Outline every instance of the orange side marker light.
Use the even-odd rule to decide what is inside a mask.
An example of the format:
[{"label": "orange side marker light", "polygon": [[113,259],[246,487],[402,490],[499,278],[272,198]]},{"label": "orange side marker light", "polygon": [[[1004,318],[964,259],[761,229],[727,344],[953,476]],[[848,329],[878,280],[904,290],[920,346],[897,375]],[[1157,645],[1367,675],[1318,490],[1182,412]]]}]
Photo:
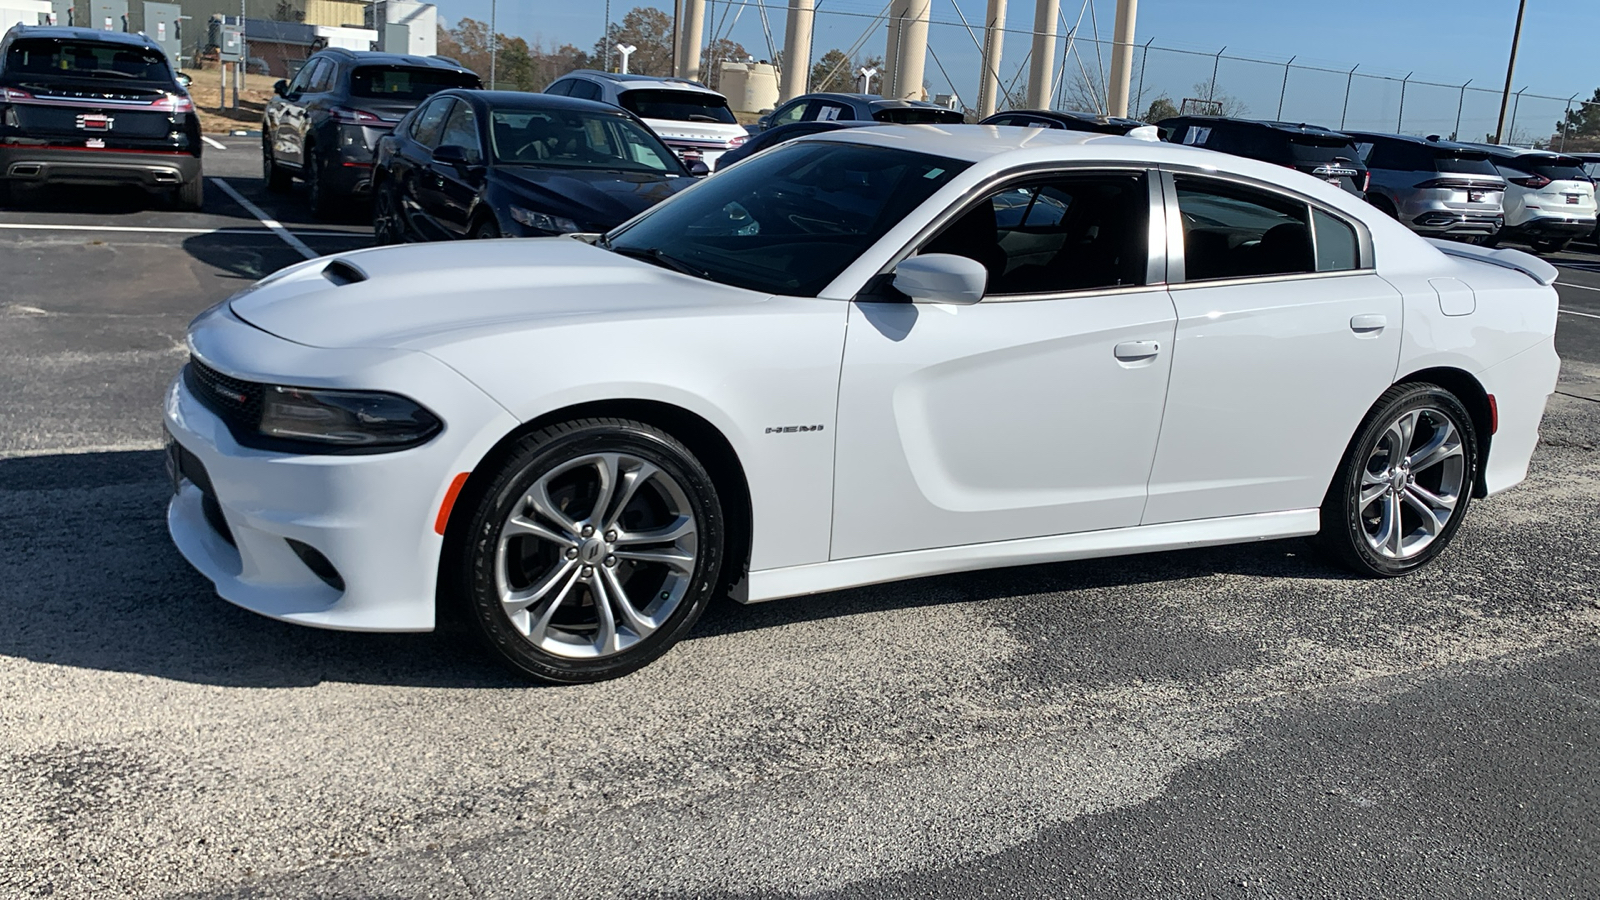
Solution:
[{"label": "orange side marker light", "polygon": [[462,472],[455,476],[448,487],[435,522],[434,529],[439,535],[444,535],[454,505],[470,473]]}]

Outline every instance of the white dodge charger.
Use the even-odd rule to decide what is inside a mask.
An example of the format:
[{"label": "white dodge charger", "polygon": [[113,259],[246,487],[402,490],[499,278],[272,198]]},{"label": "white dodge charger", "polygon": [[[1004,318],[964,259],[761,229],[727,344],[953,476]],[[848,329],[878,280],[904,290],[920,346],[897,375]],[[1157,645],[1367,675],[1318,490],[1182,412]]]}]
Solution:
[{"label": "white dodge charger", "polygon": [[423,631],[447,608],[460,609],[505,660],[536,677],[573,683],[616,676],[643,666],[684,636],[717,592],[750,602],[961,570],[1315,534],[1335,557],[1368,576],[1404,575],[1428,564],[1448,546],[1472,499],[1507,489],[1524,479],[1556,371],[1554,268],[1521,252],[1429,243],[1340,189],[1289,169],[1184,146],[1070,132],[987,127],[904,126],[831,132],[756,155],[604,235],[365,250],[307,262],[279,272],[194,320],[190,357],[164,404],[174,491],[167,519],[176,546],[232,602],[276,619],[344,630]]}]

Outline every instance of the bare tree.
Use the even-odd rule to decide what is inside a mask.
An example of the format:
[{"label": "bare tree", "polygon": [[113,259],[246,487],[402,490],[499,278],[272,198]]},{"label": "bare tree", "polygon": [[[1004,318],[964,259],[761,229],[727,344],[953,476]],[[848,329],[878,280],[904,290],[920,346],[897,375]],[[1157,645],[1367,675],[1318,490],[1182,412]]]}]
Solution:
[{"label": "bare tree", "polygon": [[1215,104],[1216,114],[1229,117],[1243,116],[1248,113],[1248,106],[1235,96],[1223,92],[1215,79],[1208,79],[1193,84],[1191,98],[1209,101]]}]

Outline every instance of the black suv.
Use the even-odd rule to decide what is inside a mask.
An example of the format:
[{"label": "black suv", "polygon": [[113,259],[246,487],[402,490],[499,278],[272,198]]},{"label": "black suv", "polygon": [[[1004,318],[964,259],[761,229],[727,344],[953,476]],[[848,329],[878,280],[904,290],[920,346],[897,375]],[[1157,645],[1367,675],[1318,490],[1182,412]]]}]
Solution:
[{"label": "black suv", "polygon": [[1123,135],[1135,128],[1145,126],[1144,122],[1130,118],[1101,116],[1085,112],[1050,110],[1029,110],[1025,109],[1001,112],[982,120],[977,124],[986,125],[1028,127],[1071,130],[1084,132]]},{"label": "black suv", "polygon": [[63,27],[17,26],[0,38],[0,202],[14,183],[51,183],[130,184],[167,194],[183,209],[200,209],[203,199],[200,126],[193,105],[159,45],[145,36]]},{"label": "black suv", "polygon": [[292,81],[278,81],[274,87],[276,95],[263,112],[263,173],[269,190],[285,192],[296,175],[306,182],[313,214],[321,218],[330,215],[343,197],[368,194],[377,143],[399,120],[433,94],[449,88],[481,88],[477,74],[443,57],[421,57],[331,48],[313,54]]},{"label": "black suv", "polygon": [[1163,140],[1174,143],[1188,144],[1290,167],[1325,180],[1359,196],[1364,195],[1368,185],[1368,172],[1354,141],[1349,135],[1315,125],[1209,116],[1179,116],[1156,123]]}]

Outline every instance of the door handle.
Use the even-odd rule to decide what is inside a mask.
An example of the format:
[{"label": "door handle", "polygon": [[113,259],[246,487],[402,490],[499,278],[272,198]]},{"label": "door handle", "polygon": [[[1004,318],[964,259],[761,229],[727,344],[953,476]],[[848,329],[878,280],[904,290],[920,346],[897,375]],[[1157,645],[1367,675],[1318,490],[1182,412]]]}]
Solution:
[{"label": "door handle", "polygon": [[1357,333],[1369,333],[1381,331],[1387,326],[1387,316],[1380,314],[1360,314],[1352,317],[1350,321],[1350,329]]},{"label": "door handle", "polygon": [[1134,361],[1152,358],[1159,353],[1159,343],[1155,341],[1131,341],[1116,344],[1114,350],[1114,354],[1119,361]]}]

